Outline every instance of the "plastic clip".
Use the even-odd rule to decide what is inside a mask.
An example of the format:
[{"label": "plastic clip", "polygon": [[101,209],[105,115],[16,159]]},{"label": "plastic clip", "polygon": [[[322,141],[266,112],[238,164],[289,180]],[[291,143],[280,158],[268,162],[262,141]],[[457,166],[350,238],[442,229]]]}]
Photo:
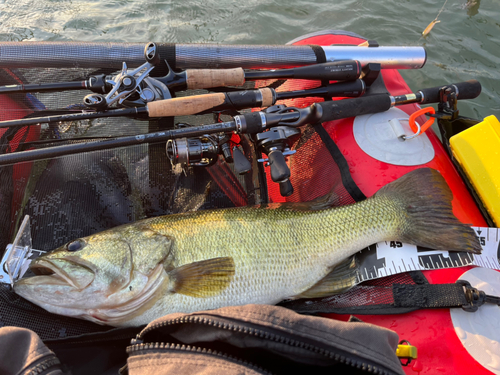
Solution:
[{"label": "plastic clip", "polygon": [[32,259],[46,252],[38,250],[32,248],[32,241],[29,220],[29,216],[26,214],[20,226],[17,234],[12,244],[8,244],[0,264],[0,283],[10,284],[11,286],[25,274]]},{"label": "plastic clip", "polygon": [[[396,352],[397,357],[400,359],[402,366],[407,366],[411,363],[413,359],[417,359],[417,349],[416,347],[411,345],[407,340],[401,340],[398,345]],[[407,362],[403,362],[403,358],[407,360]]]},{"label": "plastic clip", "polygon": [[456,283],[463,286],[465,289],[465,297],[468,303],[461,306],[463,310],[469,312],[473,312],[477,311],[479,307],[486,303],[490,303],[500,305],[500,297],[486,295],[486,293],[475,288],[471,286],[469,282],[465,280],[457,280]]}]

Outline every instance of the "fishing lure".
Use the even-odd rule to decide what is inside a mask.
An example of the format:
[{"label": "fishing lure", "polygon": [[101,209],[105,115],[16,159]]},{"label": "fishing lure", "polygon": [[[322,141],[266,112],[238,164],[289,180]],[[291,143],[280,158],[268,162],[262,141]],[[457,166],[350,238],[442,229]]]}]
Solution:
[{"label": "fishing lure", "polygon": [[436,18],[426,27],[422,33],[422,36],[425,37],[427,36],[435,25],[436,24],[440,22],[442,22]]}]

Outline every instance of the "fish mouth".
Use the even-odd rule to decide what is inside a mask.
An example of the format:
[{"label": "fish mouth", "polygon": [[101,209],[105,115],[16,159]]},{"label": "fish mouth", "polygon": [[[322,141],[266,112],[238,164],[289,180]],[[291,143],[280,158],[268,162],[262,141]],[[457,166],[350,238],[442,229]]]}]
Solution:
[{"label": "fish mouth", "polygon": [[76,289],[83,289],[92,283],[95,277],[95,273],[93,269],[87,265],[74,260],[64,259],[53,259],[49,260],[45,259],[38,259],[30,264],[30,270],[36,275],[28,279],[33,282],[37,280],[41,283],[55,285],[67,285],[75,288]]},{"label": "fish mouth", "polygon": [[33,264],[33,262],[30,266],[30,270],[36,275],[34,276],[46,276],[57,275],[57,274],[54,270],[54,269],[49,266],[44,264],[40,264],[40,261],[39,263]]}]

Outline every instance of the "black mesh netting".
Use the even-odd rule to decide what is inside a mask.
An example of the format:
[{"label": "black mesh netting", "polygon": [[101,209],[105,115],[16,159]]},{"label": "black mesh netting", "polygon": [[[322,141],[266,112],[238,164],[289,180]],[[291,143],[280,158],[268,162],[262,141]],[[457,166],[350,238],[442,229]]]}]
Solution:
[{"label": "black mesh netting", "polygon": [[389,277],[370,280],[354,287],[345,293],[322,298],[284,302],[281,305],[301,313],[311,314],[322,313],[351,314],[396,314],[405,313],[417,309],[417,307],[403,307],[395,308],[393,288],[394,285],[422,285],[428,283],[420,271],[412,271],[412,272],[397,274]]},{"label": "black mesh netting", "polygon": [[[77,238],[148,217],[202,209],[227,207],[265,203],[267,196],[275,196],[279,186],[259,171],[253,146],[249,140],[242,136],[242,147],[253,168],[244,176],[235,175],[232,165],[220,159],[210,167],[192,167],[172,166],[165,154],[165,144],[139,145],[77,154],[51,159],[0,167],[0,250],[12,241],[24,216],[29,215],[34,249],[48,251]],[[199,116],[189,116],[153,121],[121,117],[51,123],[15,128],[0,128],[0,154],[128,135],[134,135],[172,128],[180,123],[195,125],[215,122],[213,114]],[[351,204],[360,198],[353,198],[352,189],[347,185],[349,175],[337,150],[325,146],[325,133],[319,125],[303,128],[301,138],[293,145],[297,153],[290,159],[291,181],[296,192],[286,200],[295,202],[308,201],[334,191],[337,205]],[[44,340],[110,329],[92,323],[53,315],[15,295],[7,284],[0,284],[0,325],[15,325],[32,329]],[[60,113],[75,113],[80,111],[83,97],[91,92],[85,89],[51,93],[0,94],[0,121]],[[0,85],[12,85],[82,80],[92,75],[117,73],[111,69],[55,68],[0,69]],[[353,306],[388,302],[383,287],[378,286],[375,294],[372,284],[363,284],[346,294],[343,299],[336,295],[326,302],[330,305]],[[280,91],[300,90],[320,86],[320,81],[288,80],[266,80],[246,83],[245,88],[270,86]],[[278,101],[289,106],[304,107],[322,99],[314,98]],[[178,96],[206,93],[204,90],[177,93]]]},{"label": "black mesh netting", "polygon": [[[231,166],[221,159],[210,167],[185,167],[171,164],[166,156],[164,144],[141,145],[76,154],[47,160],[41,160],[0,167],[0,254],[11,243],[24,216],[29,214],[33,248],[48,251],[72,240],[116,226],[149,217],[200,209],[229,207],[260,203],[260,189],[258,175],[252,171],[243,177],[235,174]],[[178,123],[196,125],[216,122],[212,114],[201,116],[187,116],[171,119],[148,121],[124,117],[62,122],[20,127],[0,128],[0,154],[120,136],[141,134],[172,128]],[[55,338],[109,329],[92,323],[53,315],[15,295],[7,284],[0,284],[0,325],[16,325],[32,329],[44,339]],[[80,112],[83,97],[91,92],[87,90],[70,90],[72,91],[0,95],[0,120],[5,120]],[[53,68],[33,69],[0,69],[0,85],[12,85],[80,80],[85,79],[94,74],[114,74],[111,70]],[[255,169],[255,162],[252,143],[243,138],[242,149]],[[192,92],[177,93],[179,96],[206,93],[202,89]]]},{"label": "black mesh netting", "polygon": [[112,329],[113,327],[99,325],[86,321],[66,317],[48,313],[43,309],[21,298],[11,291],[10,285],[4,284],[0,284],[0,327],[9,326],[15,326],[34,330],[43,340],[48,339],[54,339],[75,336],[88,332],[93,332],[106,331]]}]

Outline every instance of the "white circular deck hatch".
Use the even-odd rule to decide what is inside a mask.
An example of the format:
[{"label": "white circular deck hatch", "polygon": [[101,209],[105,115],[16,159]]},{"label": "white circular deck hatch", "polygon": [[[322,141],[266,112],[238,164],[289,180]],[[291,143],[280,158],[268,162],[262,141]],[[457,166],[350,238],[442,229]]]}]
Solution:
[{"label": "white circular deck hatch", "polygon": [[[457,335],[465,348],[472,357],[484,367],[495,374],[500,374],[500,306],[487,303],[478,308],[476,312],[467,312],[459,308],[450,309],[451,318]],[[478,267],[470,270],[461,275],[459,279],[466,280],[475,288],[484,292],[489,295],[500,296],[500,272],[490,269]]]},{"label": "white circular deck hatch", "polygon": [[408,122],[409,116],[404,112],[397,108],[392,108],[385,112],[375,114],[363,115],[355,117],[353,127],[353,131],[356,142],[363,151],[373,158],[389,164],[405,166],[412,166],[425,164],[429,162],[434,158],[435,152],[430,141],[425,133],[411,139],[404,140],[400,137],[403,135],[410,136],[414,134],[410,127]]}]

